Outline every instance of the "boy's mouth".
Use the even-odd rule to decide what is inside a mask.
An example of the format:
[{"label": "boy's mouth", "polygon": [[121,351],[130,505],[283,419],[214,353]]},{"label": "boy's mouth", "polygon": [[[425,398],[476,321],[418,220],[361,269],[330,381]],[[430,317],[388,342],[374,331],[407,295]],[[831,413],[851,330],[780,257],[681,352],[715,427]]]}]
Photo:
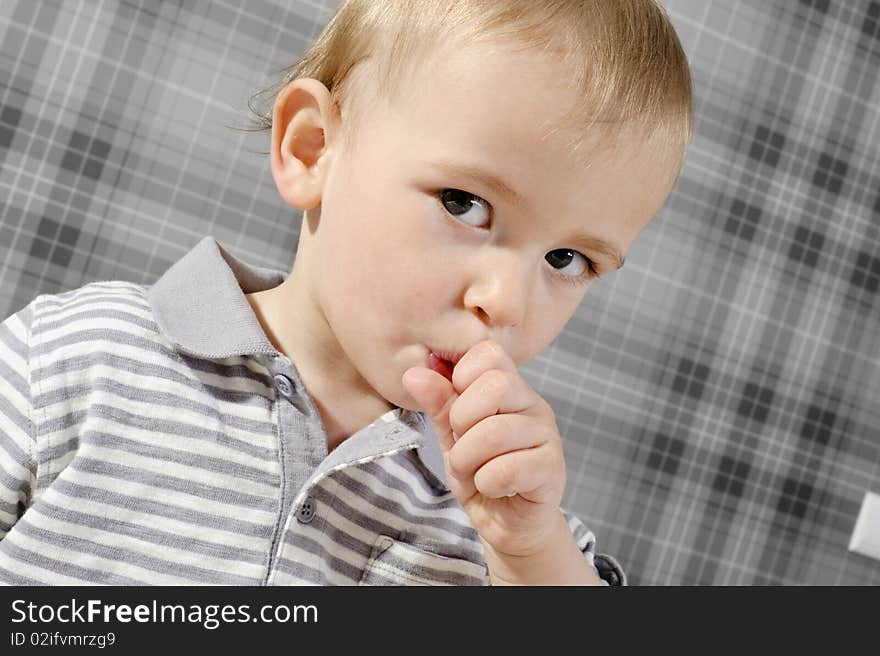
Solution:
[{"label": "boy's mouth", "polygon": [[429,348],[426,358],[426,367],[438,372],[451,382],[453,370],[458,361],[463,357],[463,354],[448,353],[442,352],[439,354]]}]

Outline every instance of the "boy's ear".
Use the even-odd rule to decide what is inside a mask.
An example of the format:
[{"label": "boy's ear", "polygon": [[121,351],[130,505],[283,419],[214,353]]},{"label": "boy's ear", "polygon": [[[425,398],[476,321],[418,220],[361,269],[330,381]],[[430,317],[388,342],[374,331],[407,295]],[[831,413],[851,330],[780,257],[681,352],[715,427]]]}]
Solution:
[{"label": "boy's ear", "polygon": [[336,132],[337,111],[328,89],[318,79],[302,78],[291,82],[279,92],[274,105],[273,114],[271,148],[271,171],[278,190],[284,201],[295,208],[305,211],[312,209],[320,203],[324,178],[330,159],[330,144]]}]

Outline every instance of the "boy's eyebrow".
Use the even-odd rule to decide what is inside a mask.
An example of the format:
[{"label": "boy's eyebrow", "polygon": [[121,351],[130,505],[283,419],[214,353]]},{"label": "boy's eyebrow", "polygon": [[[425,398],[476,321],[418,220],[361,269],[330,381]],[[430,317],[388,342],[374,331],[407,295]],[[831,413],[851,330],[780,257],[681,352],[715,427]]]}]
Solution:
[{"label": "boy's eyebrow", "polygon": [[576,242],[583,245],[587,248],[601,253],[612,259],[617,269],[621,269],[624,265],[625,259],[618,248],[598,238],[584,235],[579,237]]},{"label": "boy's eyebrow", "polygon": [[[448,175],[470,178],[476,180],[499,195],[506,197],[514,203],[528,208],[528,204],[522,196],[502,179],[488,171],[476,166],[443,161],[435,161],[431,165],[436,169]],[[581,235],[577,241],[589,248],[600,252],[613,259],[617,269],[623,268],[625,260],[619,249],[604,240],[587,235]]]},{"label": "boy's eyebrow", "polygon": [[499,195],[505,196],[516,204],[528,207],[525,199],[515,190],[503,180],[492,173],[477,166],[441,161],[436,161],[431,165],[435,168],[448,175],[471,178],[478,181]]}]

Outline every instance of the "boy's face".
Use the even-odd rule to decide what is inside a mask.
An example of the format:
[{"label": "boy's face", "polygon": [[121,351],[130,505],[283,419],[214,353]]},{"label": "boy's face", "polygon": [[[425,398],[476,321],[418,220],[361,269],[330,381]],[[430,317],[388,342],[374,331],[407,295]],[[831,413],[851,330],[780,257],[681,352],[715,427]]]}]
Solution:
[{"label": "boy's face", "polygon": [[[297,259],[306,263],[294,284],[304,285],[326,323],[323,350],[336,350],[338,368],[349,364],[378,395],[396,405],[419,410],[400,382],[407,368],[424,365],[429,349],[462,353],[484,338],[497,341],[519,366],[553,342],[583,298],[591,283],[578,280],[592,261],[601,276],[613,273],[619,262],[588,239],[605,241],[622,257],[666,199],[676,174],[634,135],[624,133],[615,148],[595,152],[586,164],[578,164],[565,143],[573,134],[561,131],[544,137],[576,99],[552,60],[500,48],[469,46],[440,53],[393,104],[371,107],[355,130],[355,147],[344,152],[332,123],[339,115],[317,109],[310,114],[326,136],[316,174],[291,157],[273,160],[273,170],[283,197],[306,212]],[[442,166],[479,169],[495,176],[521,197],[518,201],[474,175],[446,170]],[[318,204],[304,200],[309,183],[319,199]],[[300,143],[308,143],[307,121],[300,123]],[[587,135],[580,157],[591,154],[591,135]],[[274,137],[280,144],[285,126],[276,124]],[[279,173],[284,161],[291,167],[286,177]]]}]

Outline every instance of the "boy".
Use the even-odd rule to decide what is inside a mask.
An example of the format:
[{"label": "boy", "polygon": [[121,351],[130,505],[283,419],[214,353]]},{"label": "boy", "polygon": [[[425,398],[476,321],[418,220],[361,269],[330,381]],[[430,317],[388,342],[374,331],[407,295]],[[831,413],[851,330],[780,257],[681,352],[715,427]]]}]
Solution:
[{"label": "boy", "polygon": [[593,279],[619,268],[631,244],[666,200],[680,168],[691,129],[690,84],[686,60],[665,14],[652,0],[345,2],[272,101],[271,170],[282,199],[305,214],[290,275],[244,264],[207,237],[149,288],[116,280],[36,299],[0,329],[0,577],[8,583],[225,584],[625,584],[625,575],[613,558],[595,553],[595,536],[559,505],[566,482],[562,443],[551,407],[524,382],[515,368],[548,347],[576,309]]}]

